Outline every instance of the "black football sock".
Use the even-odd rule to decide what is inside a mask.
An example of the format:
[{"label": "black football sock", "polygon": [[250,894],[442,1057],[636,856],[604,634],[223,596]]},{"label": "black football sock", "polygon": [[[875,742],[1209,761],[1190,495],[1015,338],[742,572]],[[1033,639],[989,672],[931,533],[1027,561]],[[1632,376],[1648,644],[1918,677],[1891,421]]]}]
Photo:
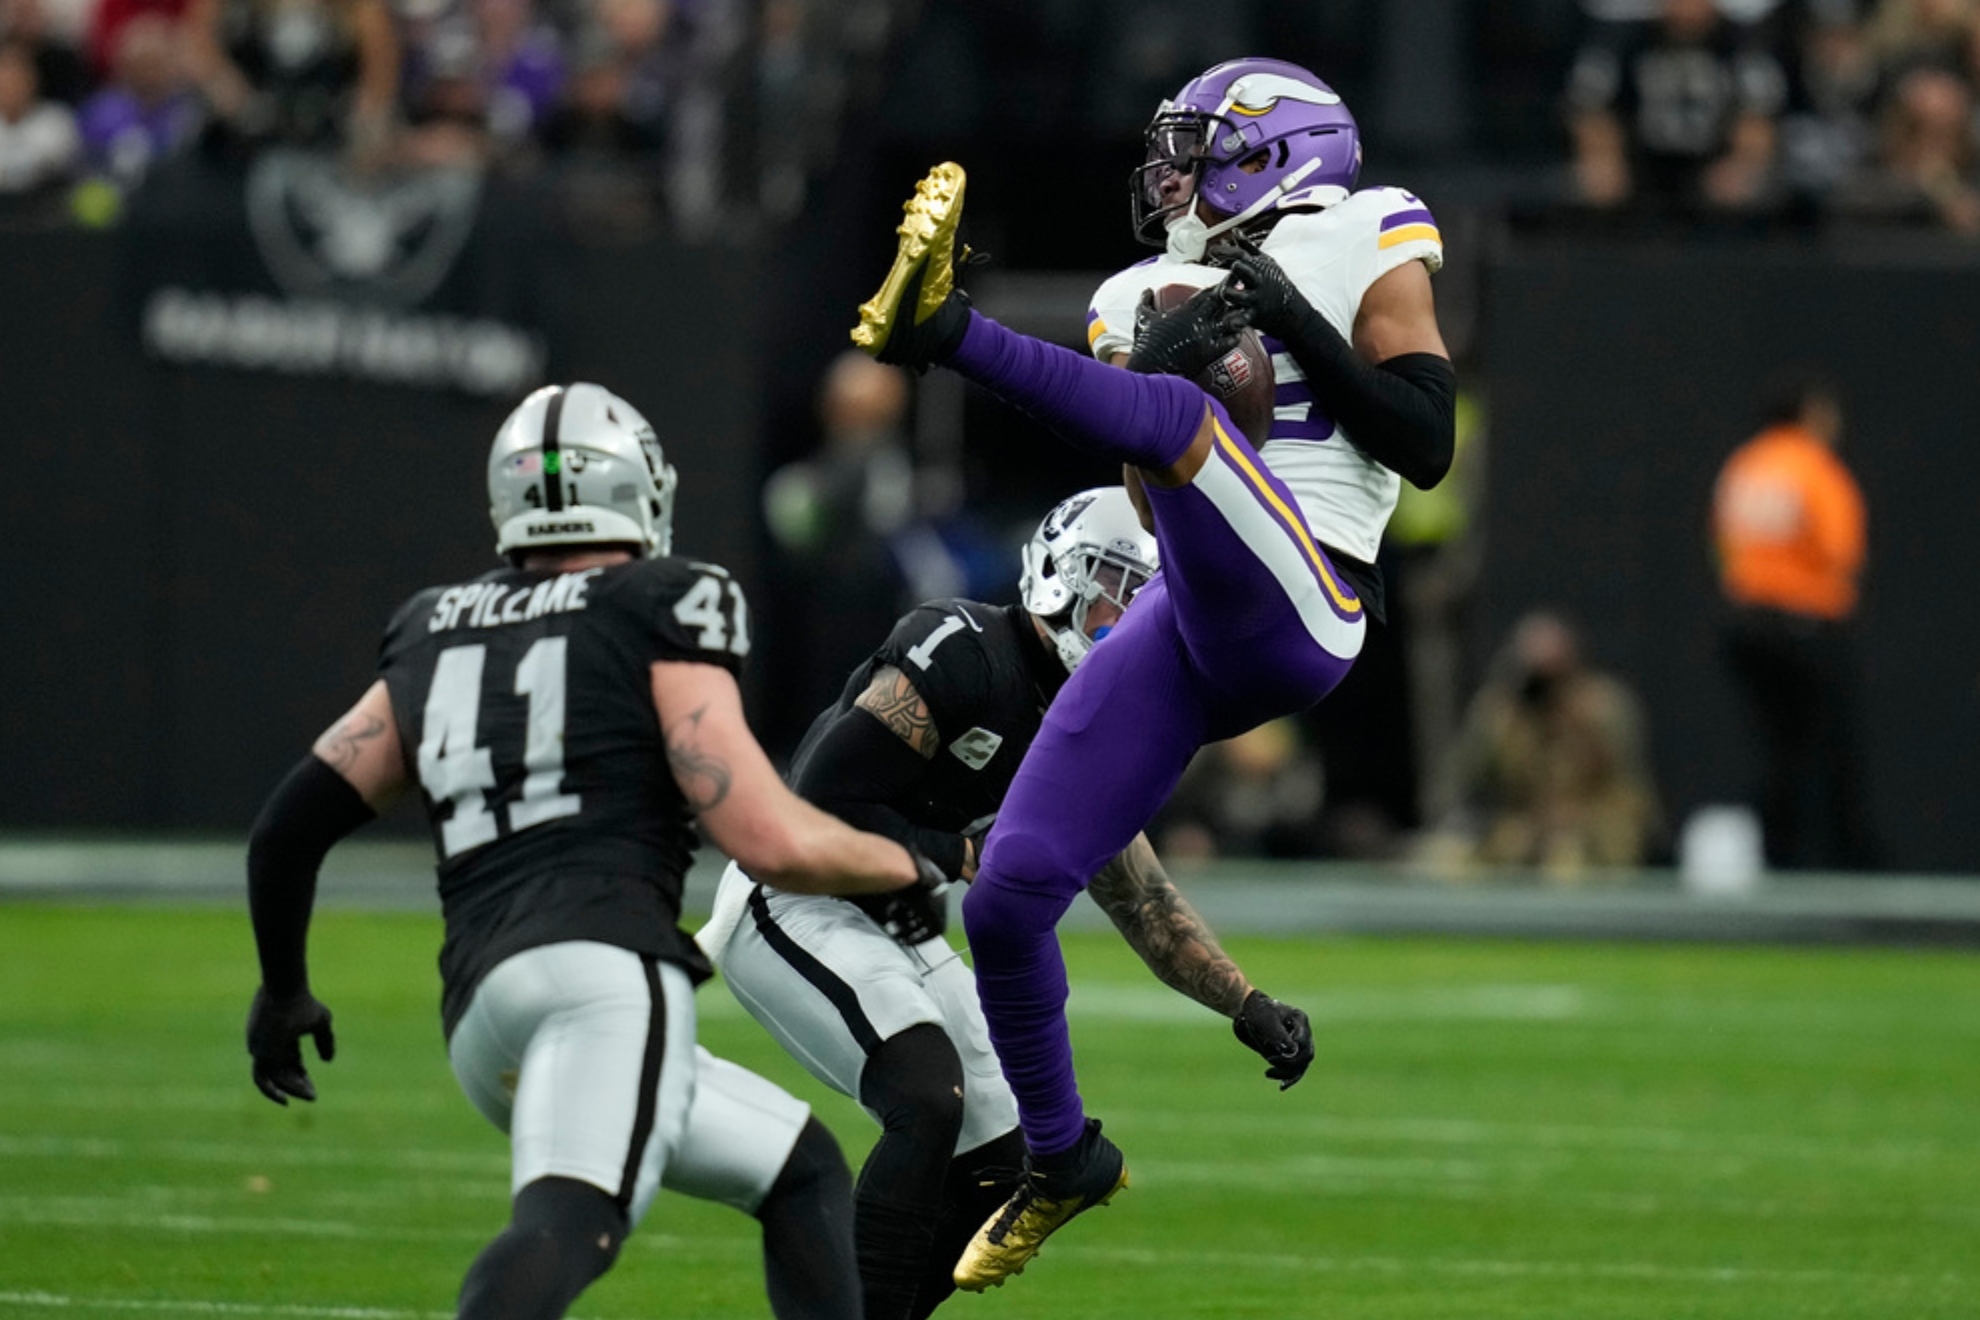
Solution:
[{"label": "black football sock", "polygon": [[896,1034],[870,1054],[861,1078],[861,1101],[880,1118],[884,1131],[863,1167],[856,1194],[858,1261],[865,1296],[865,1320],[905,1320],[915,1313],[916,1294],[930,1271],[945,1181],[963,1118],[963,1067],[953,1044],[941,1027],[923,1023]]},{"label": "black football sock", "polygon": [[782,1320],[859,1320],[860,1282],[856,1271],[851,1210],[852,1177],[835,1138],[814,1116],[808,1120],[781,1173],[755,1214],[762,1226],[767,1289],[772,1313]]},{"label": "black football sock", "polygon": [[612,1197],[587,1182],[548,1176],[528,1184],[514,1199],[511,1223],[477,1258],[464,1280],[459,1303],[459,1320],[557,1320],[588,1284],[611,1268],[627,1233],[627,1218]]},{"label": "black football sock", "polygon": [[952,1159],[944,1189],[942,1213],[936,1229],[933,1260],[916,1297],[910,1320],[923,1320],[955,1291],[953,1270],[973,1236],[1006,1203],[1022,1181],[1026,1151],[1021,1133],[1017,1129]]}]

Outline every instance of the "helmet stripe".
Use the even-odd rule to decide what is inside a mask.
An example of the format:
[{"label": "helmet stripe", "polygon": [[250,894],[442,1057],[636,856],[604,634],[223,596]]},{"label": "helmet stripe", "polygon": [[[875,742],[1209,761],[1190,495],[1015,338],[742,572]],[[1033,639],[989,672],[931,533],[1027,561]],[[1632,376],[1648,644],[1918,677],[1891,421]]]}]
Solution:
[{"label": "helmet stripe", "polygon": [[561,512],[564,506],[561,475],[562,466],[558,440],[562,411],[566,395],[565,387],[557,386],[549,399],[545,414],[541,443],[543,491],[546,511]]}]

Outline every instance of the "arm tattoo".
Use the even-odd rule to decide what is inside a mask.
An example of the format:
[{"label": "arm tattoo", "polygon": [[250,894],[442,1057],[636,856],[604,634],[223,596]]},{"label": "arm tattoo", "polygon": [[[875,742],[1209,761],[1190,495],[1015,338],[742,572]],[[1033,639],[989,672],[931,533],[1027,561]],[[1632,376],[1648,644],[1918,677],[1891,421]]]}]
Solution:
[{"label": "arm tattoo", "polygon": [[714,808],[727,798],[733,774],[725,762],[697,745],[696,738],[708,707],[703,705],[667,732],[667,756],[670,768],[692,812],[701,813]]},{"label": "arm tattoo", "polygon": [[1219,946],[1213,934],[1173,885],[1144,837],[1138,837],[1096,876],[1088,890],[1148,967],[1168,986],[1227,1017],[1235,1017],[1251,987],[1243,973]]},{"label": "arm tattoo", "polygon": [[877,667],[868,686],[855,701],[856,706],[871,713],[923,757],[932,759],[940,746],[940,737],[926,702],[901,670],[891,665]]},{"label": "arm tattoo", "polygon": [[342,772],[355,765],[363,749],[361,744],[381,736],[386,727],[383,720],[371,715],[354,713],[346,716],[318,739],[312,750],[333,769]]}]

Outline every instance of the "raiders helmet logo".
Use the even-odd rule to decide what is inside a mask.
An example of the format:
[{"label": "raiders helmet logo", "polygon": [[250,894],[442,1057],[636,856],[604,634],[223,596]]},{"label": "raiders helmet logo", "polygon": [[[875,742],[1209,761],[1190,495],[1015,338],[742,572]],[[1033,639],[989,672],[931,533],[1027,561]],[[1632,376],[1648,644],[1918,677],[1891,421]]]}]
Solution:
[{"label": "raiders helmet logo", "polygon": [[1045,535],[1049,537],[1058,535],[1079,518],[1098,498],[1094,494],[1070,498],[1053,510],[1043,531]]}]

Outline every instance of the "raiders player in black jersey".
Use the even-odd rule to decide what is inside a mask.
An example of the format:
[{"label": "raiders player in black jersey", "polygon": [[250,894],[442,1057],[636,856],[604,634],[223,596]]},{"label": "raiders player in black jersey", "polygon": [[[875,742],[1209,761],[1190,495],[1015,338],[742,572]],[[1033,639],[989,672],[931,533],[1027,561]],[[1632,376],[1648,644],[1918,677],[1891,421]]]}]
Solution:
[{"label": "raiders player in black jersey", "polygon": [[[859,1101],[884,1130],[862,1172],[857,1193],[857,1238],[867,1320],[925,1317],[954,1290],[952,1270],[970,1236],[1015,1190],[1025,1154],[1013,1098],[988,1041],[970,973],[943,935],[945,908],[923,890],[850,903],[793,893],[770,879],[758,884],[743,864],[726,872],[710,919],[698,936],[740,1001],[815,1077]],[[1055,693],[1155,569],[1156,546],[1122,488],[1087,491],[1056,506],[1023,552],[1022,605],[1000,608],[963,600],[932,601],[909,613],[813,724],[794,759],[791,780],[798,793],[852,823],[910,844],[953,875],[973,876],[978,845]],[[1298,1080],[1314,1056],[1306,1015],[1255,990],[1166,877],[1145,837],[1138,837],[1088,889],[1161,980],[1234,1021],[1239,1039],[1265,1056],[1282,1088]]]},{"label": "raiders player in black jersey", "polygon": [[334,1052],[330,1012],[311,994],[304,951],[317,871],[328,849],[404,786],[417,783],[433,828],[445,925],[442,1010],[451,1063],[470,1101],[512,1139],[513,1221],[468,1270],[458,1312],[469,1320],[557,1317],[611,1262],[662,1186],[735,1205],[761,1220],[771,1305],[778,1316],[851,1320],[860,1313],[851,1237],[851,1179],[836,1143],[801,1101],[696,1046],[693,985],[708,975],[706,960],[676,924],[696,820],[721,849],[789,892],[871,894],[940,882],[931,865],[898,842],[855,830],[794,795],[779,779],[745,724],[735,676],[750,643],[742,591],[722,568],[669,556],[674,473],[644,417],[598,385],[576,384],[532,393],[499,430],[488,464],[491,513],[509,568],[416,595],[390,622],[375,683],[274,792],[254,825],[248,860],[250,905],[263,976],[246,1027],[255,1083],[274,1102],[316,1098],[299,1046],[309,1034],[326,1062]]}]

